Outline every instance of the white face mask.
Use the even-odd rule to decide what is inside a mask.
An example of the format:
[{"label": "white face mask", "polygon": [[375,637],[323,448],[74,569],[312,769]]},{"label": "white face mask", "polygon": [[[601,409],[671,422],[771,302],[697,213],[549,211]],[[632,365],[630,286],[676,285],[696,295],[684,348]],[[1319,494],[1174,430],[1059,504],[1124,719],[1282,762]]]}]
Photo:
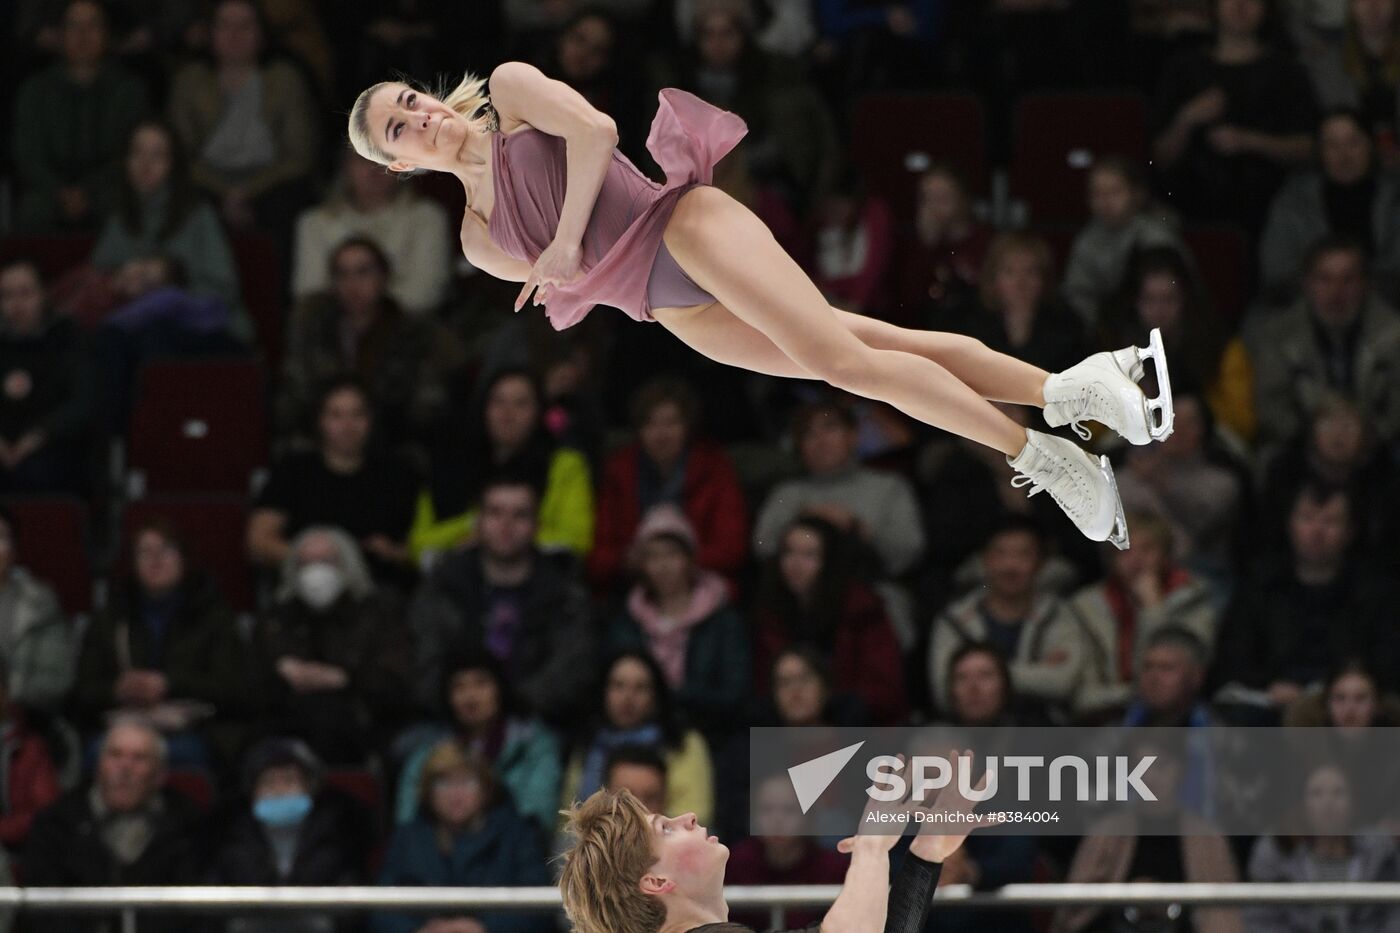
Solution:
[{"label": "white face mask", "polygon": [[318,562],[301,567],[298,572],[296,586],[298,595],[307,605],[316,610],[324,610],[336,601],[345,589],[346,581],[340,569],[328,563]]}]

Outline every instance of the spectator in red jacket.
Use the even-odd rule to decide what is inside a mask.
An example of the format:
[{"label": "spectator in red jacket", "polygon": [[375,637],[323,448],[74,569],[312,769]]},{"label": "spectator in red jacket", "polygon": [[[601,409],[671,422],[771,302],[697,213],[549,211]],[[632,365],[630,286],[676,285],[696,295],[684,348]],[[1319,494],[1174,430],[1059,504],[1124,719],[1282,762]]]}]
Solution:
[{"label": "spectator in red jacket", "polygon": [[0,760],[5,770],[0,786],[0,844],[13,851],[22,847],[29,834],[31,824],[36,814],[56,800],[60,793],[58,773],[43,736],[27,722],[24,708],[10,702],[7,685],[9,681],[8,666],[4,658],[0,656]]},{"label": "spectator in red jacket", "polygon": [[747,513],[737,474],[727,454],[718,445],[693,437],[699,414],[699,400],[691,385],[673,378],[661,377],[644,385],[632,401],[631,412],[638,440],[613,453],[605,462],[598,502],[594,544],[588,563],[589,576],[597,588],[611,590],[623,579],[625,559],[642,515],[659,503],[670,503],[680,507],[695,529],[698,541],[696,560],[700,567],[733,577],[745,560],[749,535]]},{"label": "spectator in red jacket", "polygon": [[831,303],[853,313],[888,319],[895,236],[893,215],[885,201],[869,192],[854,170],[847,168],[835,187],[819,205],[813,270],[815,282]]},{"label": "spectator in red jacket", "polygon": [[850,575],[851,561],[846,557],[847,540],[835,527],[820,518],[802,517],[793,522],[783,534],[777,556],[770,561],[752,618],[755,680],[754,695],[767,695],[769,676],[778,655],[793,643],[814,646],[829,662],[834,690],[860,696],[874,724],[900,724],[908,714],[902,660],[896,635],[880,599],[871,589]]}]

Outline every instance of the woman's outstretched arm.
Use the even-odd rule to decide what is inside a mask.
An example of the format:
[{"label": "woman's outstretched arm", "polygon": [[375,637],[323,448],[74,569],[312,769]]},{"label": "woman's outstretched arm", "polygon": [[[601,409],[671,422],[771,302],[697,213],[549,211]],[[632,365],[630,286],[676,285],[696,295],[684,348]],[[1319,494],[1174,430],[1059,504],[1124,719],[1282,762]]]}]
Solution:
[{"label": "woman's outstretched arm", "polygon": [[539,256],[517,303],[517,310],[535,287],[565,283],[577,274],[582,256],[581,242],[617,143],[617,131],[613,120],[590,105],[578,92],[564,83],[548,78],[534,66],[519,62],[508,62],[494,69],[489,82],[492,103],[503,123],[522,122],[540,131],[565,139],[567,164],[566,191],[559,224],[551,245]]}]

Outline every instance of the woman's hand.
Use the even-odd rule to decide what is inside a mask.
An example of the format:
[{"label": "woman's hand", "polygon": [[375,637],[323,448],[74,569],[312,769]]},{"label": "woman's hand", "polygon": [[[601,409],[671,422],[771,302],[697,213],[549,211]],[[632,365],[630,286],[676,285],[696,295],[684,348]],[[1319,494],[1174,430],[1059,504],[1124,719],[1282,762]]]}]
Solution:
[{"label": "woman's hand", "polygon": [[[861,816],[860,828],[872,823],[889,827],[892,834],[872,833],[862,833],[858,827],[856,835],[840,840],[837,845],[837,851],[843,854],[852,854],[865,851],[880,854],[887,853],[899,841],[912,817],[909,794],[910,782],[906,781],[905,796],[893,801],[880,801],[870,797]],[[898,757],[902,767],[906,762],[905,756],[901,753]]]},{"label": "woman's hand", "polygon": [[532,291],[536,292],[532,303],[537,306],[548,301],[551,289],[556,286],[568,284],[580,275],[582,252],[580,243],[560,242],[557,238],[538,257],[515,303],[514,310],[518,312],[524,306]]},{"label": "woman's hand", "polygon": [[[976,824],[963,819],[949,819],[950,816],[970,817],[976,806],[976,801],[965,798],[959,790],[961,773],[972,766],[973,750],[962,751],[954,749],[946,753],[951,766],[949,782],[940,792],[932,807],[927,808],[931,813],[942,814],[944,818],[938,821],[925,819],[911,845],[910,853],[925,861],[940,863],[958,851]],[[986,775],[971,789],[980,793],[986,787]]]}]

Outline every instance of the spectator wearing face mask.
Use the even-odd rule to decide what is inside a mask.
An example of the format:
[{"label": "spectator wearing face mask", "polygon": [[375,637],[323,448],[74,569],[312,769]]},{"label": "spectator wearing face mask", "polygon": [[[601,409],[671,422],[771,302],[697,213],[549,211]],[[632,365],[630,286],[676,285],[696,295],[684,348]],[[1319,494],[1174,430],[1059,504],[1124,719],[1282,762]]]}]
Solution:
[{"label": "spectator wearing face mask", "polygon": [[406,630],[390,601],[376,592],[358,548],[343,530],[317,525],[299,534],[290,546],[273,607],[260,620],[252,637],[266,714],[292,733],[305,739],[324,761],[361,764],[406,704],[411,693],[409,644]]},{"label": "spectator wearing face mask", "polygon": [[[252,748],[244,761],[243,782],[246,799],[221,832],[205,882],[214,885],[265,886],[335,886],[361,883],[369,822],[353,803],[323,785],[323,766],[306,744],[295,739],[269,738]],[[221,924],[222,933],[344,933],[360,927],[355,918],[324,913],[285,913],[232,916]]]}]

